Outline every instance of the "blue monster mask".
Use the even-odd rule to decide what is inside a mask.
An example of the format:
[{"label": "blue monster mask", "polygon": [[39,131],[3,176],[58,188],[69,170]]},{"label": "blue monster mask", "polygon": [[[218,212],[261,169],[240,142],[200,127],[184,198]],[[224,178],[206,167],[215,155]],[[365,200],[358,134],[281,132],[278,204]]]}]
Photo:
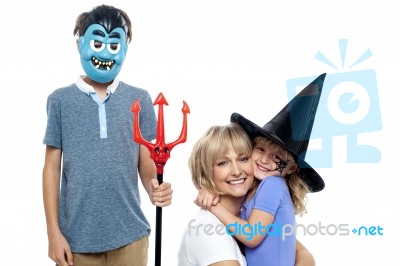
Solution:
[{"label": "blue monster mask", "polygon": [[88,77],[97,82],[104,83],[114,80],[121,70],[123,62],[124,62],[128,46],[125,31],[120,27],[114,28],[109,34],[107,31],[101,24],[91,24],[86,30],[84,35],[79,37],[78,48],[80,55],[81,64]]}]

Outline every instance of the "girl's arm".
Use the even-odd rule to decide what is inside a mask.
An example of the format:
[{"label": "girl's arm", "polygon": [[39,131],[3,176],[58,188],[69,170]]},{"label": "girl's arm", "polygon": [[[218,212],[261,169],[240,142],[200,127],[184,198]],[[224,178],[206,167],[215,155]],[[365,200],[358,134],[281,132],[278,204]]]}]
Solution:
[{"label": "girl's arm", "polygon": [[232,235],[241,242],[248,247],[253,248],[257,247],[264,239],[267,235],[268,230],[268,226],[272,224],[274,219],[273,215],[267,212],[256,209],[252,210],[248,221],[239,218],[231,213],[225,208],[221,204],[217,204],[211,208],[211,212],[224,224]]}]

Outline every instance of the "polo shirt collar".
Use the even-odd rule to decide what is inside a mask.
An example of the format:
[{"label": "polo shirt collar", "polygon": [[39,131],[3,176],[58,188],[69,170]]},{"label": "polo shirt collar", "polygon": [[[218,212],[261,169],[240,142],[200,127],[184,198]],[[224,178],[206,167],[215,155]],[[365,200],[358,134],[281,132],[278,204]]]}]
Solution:
[{"label": "polo shirt collar", "polygon": [[[82,77],[83,76],[79,76],[76,81],[75,83],[78,88],[83,92],[88,95],[91,93],[95,93],[95,91],[93,87],[85,82]],[[115,78],[113,82],[108,86],[107,90],[107,94],[114,93],[118,86],[120,81],[116,78]]]}]

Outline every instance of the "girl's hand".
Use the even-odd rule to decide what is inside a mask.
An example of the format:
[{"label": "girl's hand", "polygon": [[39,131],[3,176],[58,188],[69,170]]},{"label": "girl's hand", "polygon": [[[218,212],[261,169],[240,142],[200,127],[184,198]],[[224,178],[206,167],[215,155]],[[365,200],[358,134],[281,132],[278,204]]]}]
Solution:
[{"label": "girl's hand", "polygon": [[203,188],[199,190],[197,198],[194,201],[194,203],[203,209],[209,210],[210,211],[212,206],[214,206],[218,204],[220,198],[218,194],[215,194],[211,192],[204,188]]}]

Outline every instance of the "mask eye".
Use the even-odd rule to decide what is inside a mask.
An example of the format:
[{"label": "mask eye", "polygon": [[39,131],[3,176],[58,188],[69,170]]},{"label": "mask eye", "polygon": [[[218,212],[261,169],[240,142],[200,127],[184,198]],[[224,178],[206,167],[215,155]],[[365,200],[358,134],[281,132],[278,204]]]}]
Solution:
[{"label": "mask eye", "polygon": [[116,54],[120,51],[120,47],[121,47],[119,43],[110,43],[112,44],[107,44],[107,50],[112,54]]},{"label": "mask eye", "polygon": [[93,51],[98,52],[102,51],[104,49],[105,45],[104,43],[98,41],[92,40],[90,42],[90,46]]}]

